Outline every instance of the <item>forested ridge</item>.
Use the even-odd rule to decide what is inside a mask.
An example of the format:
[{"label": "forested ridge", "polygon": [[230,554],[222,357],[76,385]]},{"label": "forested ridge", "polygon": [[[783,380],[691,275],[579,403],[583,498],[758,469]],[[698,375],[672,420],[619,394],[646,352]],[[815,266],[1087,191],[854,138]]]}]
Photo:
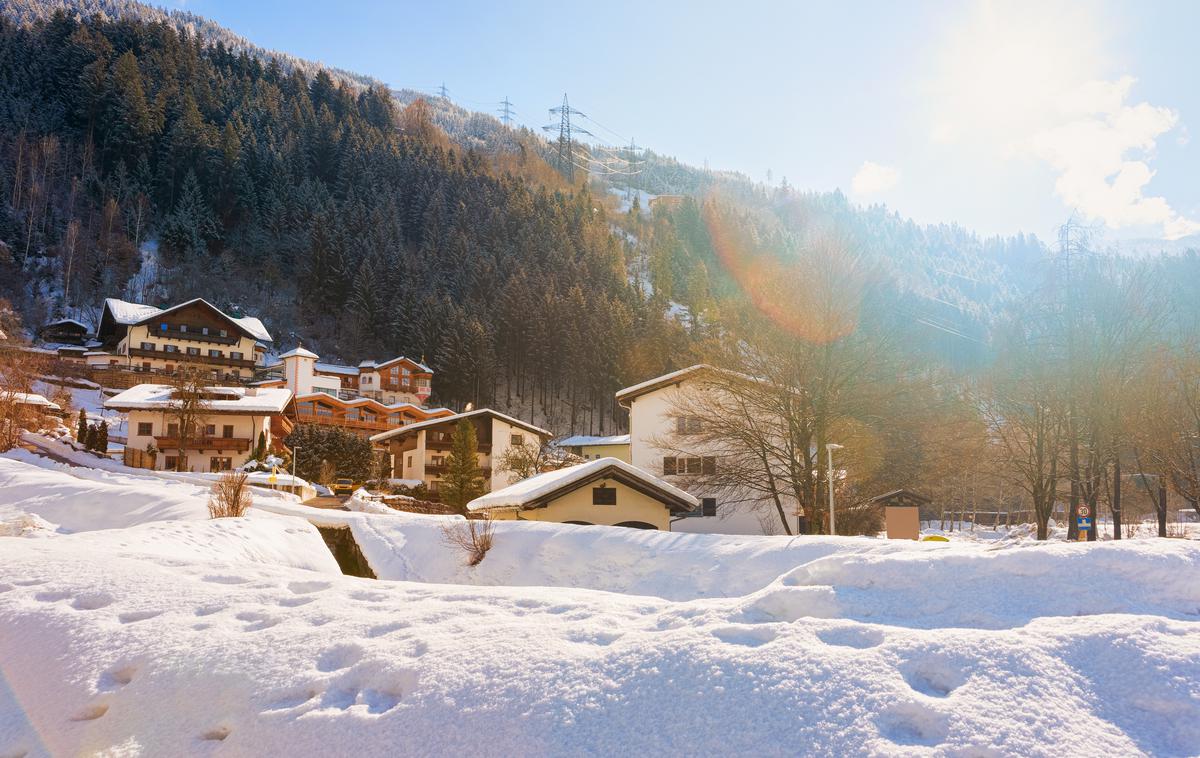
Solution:
[{"label": "forested ridge", "polygon": [[[323,70],[312,77],[181,33],[166,24],[92,18],[79,21],[60,15],[25,26],[0,21],[0,122],[3,181],[8,195],[0,235],[6,244],[6,293],[35,318],[125,293],[154,302],[197,296],[265,317],[281,346],[301,337],[331,356],[357,357],[405,354],[425,358],[438,371],[437,399],[453,404],[492,403],[580,428],[611,428],[611,393],[630,376],[625,356],[639,355],[638,375],[667,368],[686,341],[680,326],[662,316],[627,278],[623,247],[612,233],[604,204],[594,202],[587,188],[564,187],[537,156],[520,148],[501,158],[460,151],[432,123],[420,102],[399,112],[386,89],[338,84]],[[144,262],[138,250],[151,234],[159,241],[157,260]]]}]

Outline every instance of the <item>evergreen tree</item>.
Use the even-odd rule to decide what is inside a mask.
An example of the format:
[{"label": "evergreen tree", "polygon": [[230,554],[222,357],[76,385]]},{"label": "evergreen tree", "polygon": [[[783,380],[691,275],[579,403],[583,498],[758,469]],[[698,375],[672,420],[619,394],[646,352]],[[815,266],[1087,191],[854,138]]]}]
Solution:
[{"label": "evergreen tree", "polygon": [[260,430],[253,456],[253,460],[261,461],[265,459],[266,455],[266,444],[265,431]]},{"label": "evergreen tree", "polygon": [[455,508],[465,515],[467,503],[483,494],[485,490],[483,479],[483,473],[478,464],[478,449],[477,438],[474,426],[469,419],[463,418],[457,423],[452,438],[452,448],[446,459],[446,473],[443,478],[440,490],[440,495],[442,502]]},{"label": "evergreen tree", "polygon": [[97,425],[96,432],[94,436],[94,442],[95,450],[103,454],[107,454],[108,448],[108,425],[102,422]]},{"label": "evergreen tree", "polygon": [[88,424],[85,410],[80,407],[78,418],[76,433],[76,438],[78,442],[86,447],[86,441],[88,433]]}]

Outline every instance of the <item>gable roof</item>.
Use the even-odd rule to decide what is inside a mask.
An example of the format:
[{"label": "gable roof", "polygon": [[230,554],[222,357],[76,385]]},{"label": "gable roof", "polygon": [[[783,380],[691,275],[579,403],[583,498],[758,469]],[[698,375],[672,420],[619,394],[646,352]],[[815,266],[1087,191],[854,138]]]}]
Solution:
[{"label": "gable roof", "polygon": [[51,327],[67,325],[76,326],[80,327],[86,331],[90,331],[91,327],[78,320],[70,318],[64,318],[48,322],[41,327],[43,330]]},{"label": "gable roof", "polygon": [[619,403],[630,401],[640,396],[664,387],[676,384],[691,376],[714,368],[707,364],[698,364],[659,376],[617,391],[614,396]]},{"label": "gable roof", "polygon": [[[286,388],[264,387],[204,387],[205,394],[220,395],[219,399],[208,399],[206,412],[216,413],[281,413],[292,398],[292,391]],[[141,384],[126,390],[105,401],[104,408],[119,410],[153,410],[171,408],[174,386],[159,384]]]},{"label": "gable roof", "polygon": [[310,358],[316,360],[320,356],[298,345],[297,347],[278,356],[279,359],[284,359],[292,357],[297,357]]},{"label": "gable roof", "polygon": [[359,363],[360,368],[371,370],[379,370],[401,361],[409,363],[416,367],[421,371],[429,373],[433,373],[432,369],[420,362],[404,356],[400,356],[383,361],[365,360]]},{"label": "gable roof", "polygon": [[185,302],[163,309],[148,305],[133,303],[113,298],[105,299],[104,311],[117,323],[128,326],[139,325],[162,315],[196,304],[202,304],[232,323],[253,339],[269,342],[273,339],[260,320],[255,317],[233,317],[202,298],[194,298]]},{"label": "gable roof", "polygon": [[373,442],[379,442],[399,436],[405,436],[410,433],[445,423],[455,423],[462,419],[485,415],[499,419],[513,426],[524,429],[545,438],[549,438],[553,436],[551,432],[494,410],[485,408],[424,421],[404,426],[374,435],[369,440]]},{"label": "gable roof", "polygon": [[612,479],[661,502],[673,511],[693,511],[699,504],[699,499],[659,478],[618,459],[608,457],[540,474],[478,497],[467,504],[468,510],[503,509],[527,509],[545,507],[553,500],[601,479]]},{"label": "gable roof", "polygon": [[555,444],[559,447],[592,446],[615,445],[626,445],[631,444],[631,434],[624,434],[622,435],[600,436],[576,435],[559,440]]}]

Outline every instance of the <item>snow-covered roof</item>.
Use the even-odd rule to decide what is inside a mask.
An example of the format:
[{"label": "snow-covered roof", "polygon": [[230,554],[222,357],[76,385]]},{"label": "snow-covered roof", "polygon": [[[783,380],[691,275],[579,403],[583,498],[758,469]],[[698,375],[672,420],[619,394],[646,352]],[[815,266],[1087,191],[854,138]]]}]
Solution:
[{"label": "snow-covered roof", "polygon": [[382,361],[364,361],[359,364],[362,367],[377,369],[385,368],[396,362],[405,361],[414,365],[420,370],[424,372],[433,373],[432,369],[424,364],[414,359],[403,356],[399,356],[394,358]]},{"label": "snow-covered roof", "polygon": [[615,395],[618,401],[633,398],[662,386],[674,383],[692,374],[713,368],[707,364],[697,364],[692,366],[659,376],[617,391]]},{"label": "snow-covered roof", "polygon": [[621,435],[599,436],[580,435],[576,435],[557,441],[555,444],[560,447],[591,446],[612,445],[626,445],[631,443],[631,438],[629,434]]},{"label": "snow-covered roof", "polygon": [[310,358],[314,360],[319,359],[318,355],[300,346],[297,347],[280,355],[279,358],[284,359],[294,357]]},{"label": "snow-covered roof", "polygon": [[359,372],[358,368],[336,364],[318,362],[314,364],[314,370],[319,372],[340,374],[353,376],[357,376]]},{"label": "snow-covered roof", "polygon": [[699,500],[692,495],[644,471],[616,458],[606,457],[537,475],[478,497],[467,504],[468,510],[504,509],[541,507],[558,496],[579,488],[592,481],[603,478],[612,478],[634,488],[663,499],[668,505],[680,510],[690,511],[699,505]]},{"label": "snow-covered roof", "polygon": [[29,405],[44,407],[50,410],[61,410],[61,406],[49,400],[42,395],[34,393],[16,392],[12,392],[10,395],[13,401],[18,404]]},{"label": "snow-covered roof", "polygon": [[171,307],[164,309],[142,304],[132,303],[114,298],[106,298],[105,307],[117,323],[128,325],[139,324],[156,317],[194,304],[201,303],[215,311],[241,328],[254,339],[269,342],[273,339],[261,321],[255,317],[233,317],[202,298],[195,298]]},{"label": "snow-covered roof", "polygon": [[110,352],[104,351],[86,351],[83,356],[108,356],[112,354]]},{"label": "snow-covered roof", "polygon": [[346,407],[372,406],[389,411],[410,409],[426,415],[439,413],[444,414],[442,418],[447,418],[446,414],[453,415],[449,408],[427,408],[408,402],[385,404],[371,398],[360,397],[346,400],[324,392],[313,392],[296,395],[295,400],[299,402],[314,400],[326,401]]},{"label": "snow-covered roof", "polygon": [[162,310],[154,306],[134,303],[114,298],[106,298],[104,306],[116,322],[125,325],[132,325],[162,312]]},{"label": "snow-covered roof", "polygon": [[437,418],[408,425],[374,435],[369,439],[374,442],[382,441],[398,436],[448,422],[455,423],[461,419],[485,415],[497,418],[509,424],[548,438],[552,436],[551,432],[494,410],[486,408]]},{"label": "snow-covered roof", "polygon": [[[205,387],[207,412],[218,413],[280,413],[292,399],[291,389],[268,387]],[[170,385],[156,384],[141,384],[124,391],[104,402],[104,407],[117,410],[149,410],[170,408],[174,403],[172,395],[175,388]]]},{"label": "snow-covered roof", "polygon": [[69,318],[65,318],[49,322],[43,325],[43,329],[55,326],[64,325],[71,325],[78,326],[86,330],[91,330],[90,326],[78,320]]}]

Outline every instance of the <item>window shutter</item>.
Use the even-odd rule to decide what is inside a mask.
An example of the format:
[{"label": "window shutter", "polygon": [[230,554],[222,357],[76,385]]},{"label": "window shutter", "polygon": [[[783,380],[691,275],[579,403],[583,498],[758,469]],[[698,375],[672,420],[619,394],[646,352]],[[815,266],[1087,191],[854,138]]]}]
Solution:
[{"label": "window shutter", "polygon": [[706,456],[702,458],[702,473],[705,475],[716,475],[716,458],[711,456]]},{"label": "window shutter", "polygon": [[676,474],[676,458],[672,457],[664,457],[663,462],[663,475],[672,475]]}]

